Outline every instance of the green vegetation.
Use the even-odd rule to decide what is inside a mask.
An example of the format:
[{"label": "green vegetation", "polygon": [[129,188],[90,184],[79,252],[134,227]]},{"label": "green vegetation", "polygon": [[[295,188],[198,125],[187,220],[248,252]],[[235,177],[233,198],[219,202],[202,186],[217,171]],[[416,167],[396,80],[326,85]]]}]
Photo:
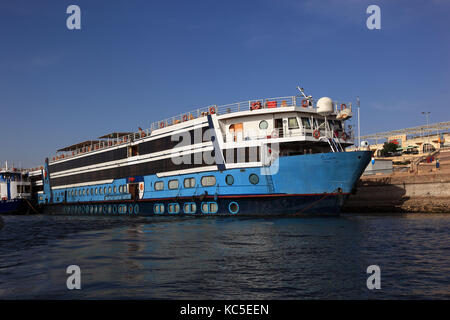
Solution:
[{"label": "green vegetation", "polygon": [[381,155],[384,157],[392,156],[396,154],[398,146],[398,145],[393,143],[389,143],[385,142],[381,151]]}]

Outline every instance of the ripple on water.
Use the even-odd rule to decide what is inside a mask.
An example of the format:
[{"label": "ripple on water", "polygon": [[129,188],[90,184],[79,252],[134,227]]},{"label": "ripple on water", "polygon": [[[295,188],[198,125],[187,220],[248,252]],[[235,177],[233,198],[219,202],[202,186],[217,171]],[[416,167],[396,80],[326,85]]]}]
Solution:
[{"label": "ripple on water", "polygon": [[[380,216],[344,216],[340,218],[273,219],[232,217],[228,218],[160,217],[130,219],[126,217],[4,216],[5,225],[0,232],[0,298],[55,298],[60,299],[97,298],[228,299],[294,299],[449,298],[450,289],[449,274],[450,215],[384,215]],[[82,271],[82,290],[75,293],[65,289],[66,267],[72,264],[79,265]],[[366,287],[366,267],[373,264],[379,265],[382,271],[382,291],[370,292]]]}]

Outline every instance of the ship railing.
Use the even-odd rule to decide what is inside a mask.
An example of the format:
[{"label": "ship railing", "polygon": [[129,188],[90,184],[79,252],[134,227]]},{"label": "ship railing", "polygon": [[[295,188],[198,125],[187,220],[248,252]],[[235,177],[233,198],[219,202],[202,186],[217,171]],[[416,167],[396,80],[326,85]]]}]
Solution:
[{"label": "ship railing", "polygon": [[[234,103],[219,106],[215,105],[211,105],[193,110],[182,114],[151,123],[150,128],[138,131],[128,135],[116,138],[111,138],[102,140],[97,143],[86,146],[73,150],[59,153],[50,159],[50,162],[53,162],[77,156],[83,154],[107,148],[142,139],[150,135],[155,130],[188,121],[211,114],[221,115],[238,112],[261,109],[266,109],[290,107],[300,107],[311,110],[316,109],[316,101],[313,99],[307,99],[303,97],[295,96],[284,96],[286,97],[265,98],[255,99]],[[334,111],[337,115],[341,108],[351,108],[351,102],[345,102],[333,101],[333,107]]]},{"label": "ship railing", "polygon": [[244,131],[236,133],[229,133],[225,134],[224,138],[224,142],[236,142],[256,140],[263,140],[280,138],[303,137],[314,137],[313,135],[314,131],[319,130],[320,134],[318,138],[316,138],[317,141],[321,141],[321,139],[330,139],[334,141],[340,145],[338,149],[343,150],[338,139],[342,139],[342,133],[345,132],[346,136],[345,140],[351,142],[353,141],[353,136],[350,132],[342,130],[341,133],[336,136],[336,132],[328,129],[318,129],[316,128],[312,129],[300,128],[292,130],[287,130],[287,132],[280,128],[276,128],[273,130],[268,130],[261,132],[255,133],[247,131]]}]

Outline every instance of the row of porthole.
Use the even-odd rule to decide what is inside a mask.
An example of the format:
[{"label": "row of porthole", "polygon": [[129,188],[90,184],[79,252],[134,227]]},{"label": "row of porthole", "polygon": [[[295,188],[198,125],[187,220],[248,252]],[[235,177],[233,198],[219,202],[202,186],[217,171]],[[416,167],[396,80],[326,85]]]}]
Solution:
[{"label": "row of porthole", "polygon": [[[70,214],[139,214],[140,209],[138,204],[128,204],[130,205],[123,204],[119,205],[113,204],[115,205],[88,205],[66,206],[63,209],[65,213]],[[218,206],[216,202],[202,202],[201,207],[201,212],[204,214],[213,214],[218,212]],[[186,214],[195,214],[197,210],[197,206],[195,202],[189,202],[183,204],[183,212]],[[180,214],[180,205],[177,203],[168,203],[168,214]],[[232,202],[228,204],[228,209],[231,214],[235,214],[239,212],[239,206],[237,202]],[[163,214],[165,211],[165,204],[155,204],[153,208],[155,214]]]},{"label": "row of porthole", "polygon": [[[205,176],[201,178],[201,185],[204,187],[214,186],[216,183],[216,176]],[[195,187],[196,183],[195,178],[192,177],[184,179],[184,188],[191,188]],[[175,190],[179,188],[179,183],[178,179],[168,180],[168,190]],[[249,182],[255,185],[259,183],[259,178],[257,174],[253,173],[249,175]],[[164,181],[156,181],[153,188],[157,191],[161,191],[164,190]],[[227,185],[234,185],[234,177],[230,174],[225,177],[225,181]]]},{"label": "row of porthole", "polygon": [[[218,212],[218,206],[216,202],[201,202],[201,212],[204,214],[213,214]],[[183,208],[183,213],[188,214],[194,214],[197,212],[197,208],[196,203],[192,202],[187,202],[189,203],[184,203]],[[180,205],[177,203],[169,203],[167,206],[167,213],[172,214],[180,214]],[[153,212],[156,214],[165,214],[165,205],[161,203],[158,203],[153,206]],[[239,212],[239,206],[237,202],[231,202],[228,207],[228,209],[231,214],[235,214]]]},{"label": "row of porthole", "polygon": [[[127,185],[120,185],[117,189],[117,186],[111,187],[112,186],[106,187],[87,188],[79,189],[72,189],[68,191],[68,195],[72,197],[75,196],[96,195],[101,194],[99,195],[106,194],[117,194],[117,190],[120,193],[127,193]],[[63,196],[65,192],[54,192],[54,196]]]},{"label": "row of porthole", "polygon": [[63,210],[68,214],[103,214],[138,214],[140,210],[138,203],[134,205],[132,204],[127,205],[123,204],[121,205],[87,205],[69,206],[65,206]]}]

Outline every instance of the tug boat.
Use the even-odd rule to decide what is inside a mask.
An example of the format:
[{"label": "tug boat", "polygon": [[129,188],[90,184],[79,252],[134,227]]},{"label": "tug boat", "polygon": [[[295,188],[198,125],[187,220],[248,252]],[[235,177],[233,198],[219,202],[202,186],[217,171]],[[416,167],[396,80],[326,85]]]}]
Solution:
[{"label": "tug boat", "polygon": [[8,168],[7,163],[0,171],[0,214],[20,214],[27,213],[29,208],[27,201],[30,201],[32,196],[31,191],[31,182],[28,176],[28,172],[23,170],[19,170],[15,168]]},{"label": "tug boat", "polygon": [[37,200],[44,213],[78,215],[83,214],[116,215],[335,215],[339,213],[345,201],[371,159],[371,151],[358,151],[346,152],[345,148],[353,144],[352,131],[344,124],[351,116],[351,103],[339,103],[327,97],[316,100],[306,94],[302,88],[298,88],[300,94],[293,96],[251,100],[220,106],[212,105],[170,118],[152,123],[149,129],[132,132],[114,132],[95,139],[78,143],[58,150],[56,155],[46,159],[43,168],[30,172],[37,191]]}]

